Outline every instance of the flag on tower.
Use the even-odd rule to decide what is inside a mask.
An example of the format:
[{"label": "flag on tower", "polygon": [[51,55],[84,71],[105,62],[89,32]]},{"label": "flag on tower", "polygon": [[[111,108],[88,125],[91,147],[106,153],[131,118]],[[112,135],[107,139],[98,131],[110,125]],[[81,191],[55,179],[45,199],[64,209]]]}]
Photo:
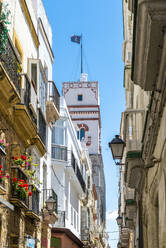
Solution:
[{"label": "flag on tower", "polygon": [[81,36],[76,35],[72,35],[74,36],[71,36],[71,41],[76,43],[80,44],[81,38]]}]

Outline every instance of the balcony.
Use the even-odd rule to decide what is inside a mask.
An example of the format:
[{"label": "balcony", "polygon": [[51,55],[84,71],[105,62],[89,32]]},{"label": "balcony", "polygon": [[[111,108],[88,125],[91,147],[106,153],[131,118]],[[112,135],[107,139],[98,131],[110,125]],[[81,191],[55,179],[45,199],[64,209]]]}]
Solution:
[{"label": "balcony", "polygon": [[32,196],[30,197],[29,198],[29,205],[28,203],[29,208],[25,213],[25,215],[32,219],[33,220],[38,220],[38,221],[40,220],[39,213],[39,196],[40,192],[36,189],[34,192],[33,187],[34,186],[30,186],[30,189],[28,189],[32,192]]},{"label": "balcony", "polygon": [[31,100],[32,96],[31,98],[32,93],[31,92],[31,88],[33,87],[27,75],[28,74],[24,74],[23,76],[24,82],[24,92],[23,96],[24,102],[23,102],[26,106],[31,117],[33,122],[37,125],[37,118],[36,114],[33,109],[32,106],[32,98]]},{"label": "balcony", "polygon": [[57,145],[53,144],[52,145],[52,159],[60,160],[65,161],[67,161],[67,147]]},{"label": "balcony", "polygon": [[[21,196],[19,192],[15,190],[13,186],[12,185],[11,193],[10,201],[12,204],[21,208],[27,209],[29,204],[27,203],[29,203],[29,199],[28,199],[29,197],[24,198],[24,197]],[[15,178],[24,180],[26,182],[28,181],[28,177],[20,167],[16,166],[12,166],[11,169],[11,178]],[[10,183],[12,184],[12,182]]]},{"label": "balcony", "polygon": [[71,153],[71,164],[77,178],[79,182],[84,193],[85,193],[86,187],[84,180],[81,173],[78,165],[75,158],[73,153]]},{"label": "balcony", "polygon": [[124,132],[123,134],[124,140],[126,144],[126,152],[131,151],[141,151],[142,147],[142,143],[141,142],[143,134],[144,125],[145,121],[145,110],[141,109],[128,109],[128,110],[124,112],[123,123],[124,121]]},{"label": "balcony", "polygon": [[128,247],[129,237],[129,229],[125,227],[122,227],[120,237],[121,243],[122,243],[124,247]]},{"label": "balcony", "polygon": [[[9,112],[8,108],[11,107],[20,102],[21,101],[20,94],[20,76],[18,70],[20,66],[20,61],[10,38],[8,36],[8,39],[5,50],[0,53],[0,90],[1,94],[0,101],[0,106],[7,115],[8,117],[9,113],[7,112]],[[0,33],[2,28],[2,24],[0,24]],[[6,107],[7,105],[8,107],[7,109]]]},{"label": "balcony", "polygon": [[30,145],[33,138],[36,137],[37,133],[37,129],[36,125],[32,120],[27,108],[24,104],[18,104],[14,106],[14,113],[15,119],[14,124],[14,128],[17,133],[24,144],[26,148],[27,147]]},{"label": "balcony", "polygon": [[127,183],[128,187],[137,189],[138,190],[142,189],[141,188],[141,185],[143,174],[144,163],[142,159],[142,153],[140,152],[134,151],[130,151],[132,152],[128,152],[126,156],[126,160],[125,175],[125,179]]},{"label": "balcony", "polygon": [[125,175],[125,179],[128,185],[127,186],[131,188],[134,188],[139,189],[141,185],[142,172],[144,164],[143,163],[141,151],[142,149],[142,139],[145,120],[145,110],[137,109],[127,109],[129,110],[125,111],[123,116],[124,130],[123,134],[124,140],[126,144],[126,158]]},{"label": "balcony", "polygon": [[126,199],[126,216],[130,219],[135,219],[136,217],[137,206],[136,201],[132,199],[128,199],[127,201]]},{"label": "balcony", "polygon": [[48,123],[52,123],[59,119],[60,103],[60,96],[55,84],[53,81],[49,81],[47,85],[48,85],[48,95],[49,93],[48,99],[46,103],[46,114]]},{"label": "balcony", "polygon": [[[156,1],[150,0],[145,1],[139,0],[135,3],[134,18],[134,26],[133,49],[133,73],[132,71],[133,77],[133,81],[146,91],[152,91],[157,83],[156,81],[158,73],[162,72],[162,76],[161,78],[160,84],[163,83],[163,77],[165,72],[165,68],[164,64],[165,60],[165,56],[166,55],[162,56],[162,52],[164,54],[166,44],[165,39],[165,32],[162,31],[165,30],[166,16],[166,6],[165,1],[161,0]],[[161,86],[159,85],[158,91]],[[161,70],[159,70],[159,65],[160,67]]]}]

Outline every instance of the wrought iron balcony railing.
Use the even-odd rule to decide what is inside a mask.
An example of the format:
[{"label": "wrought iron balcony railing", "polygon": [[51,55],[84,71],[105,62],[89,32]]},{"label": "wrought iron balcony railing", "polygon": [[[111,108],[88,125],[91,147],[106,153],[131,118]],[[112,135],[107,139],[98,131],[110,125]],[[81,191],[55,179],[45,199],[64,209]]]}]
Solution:
[{"label": "wrought iron balcony railing", "polygon": [[[16,205],[21,206],[23,202],[28,209],[29,202],[28,197],[29,196],[25,197],[23,193],[22,195],[14,186],[12,181],[11,196],[11,202]],[[17,166],[12,166],[11,169],[11,177],[12,179],[15,178],[18,180],[24,180],[25,184],[26,183],[28,182],[28,178],[27,176],[21,168]]]},{"label": "wrought iron balcony railing", "polygon": [[55,213],[59,212],[58,211],[58,199],[57,195],[54,191],[53,189],[43,189],[43,206],[44,206],[46,201],[51,197],[56,201],[56,204]]},{"label": "wrought iron balcony railing", "polygon": [[31,210],[38,215],[39,213],[39,195],[40,193],[37,189],[33,190],[33,186],[30,186],[30,190],[32,193],[32,195],[29,199],[29,210]]},{"label": "wrought iron balcony railing", "polygon": [[37,119],[32,110],[30,107],[31,101],[31,83],[27,75],[25,73],[24,76],[24,81],[25,85],[23,99],[24,97],[24,104],[25,104],[32,119],[35,124],[37,125]]},{"label": "wrought iron balcony railing", "polygon": [[[17,55],[17,53],[14,47],[10,38],[8,37],[7,43],[5,49],[0,52],[0,61],[2,64],[4,68],[8,74],[9,77],[15,86],[18,91],[20,92],[20,77],[19,73],[20,67],[20,61]],[[0,33],[3,28],[3,24],[1,22],[0,25]]]},{"label": "wrought iron balcony railing", "polygon": [[60,107],[60,95],[57,89],[54,81],[48,81],[48,89],[49,97],[49,101],[53,101],[59,113]]},{"label": "wrought iron balcony railing", "polygon": [[56,145],[52,144],[52,158],[55,159],[65,161],[67,161],[67,147]]}]

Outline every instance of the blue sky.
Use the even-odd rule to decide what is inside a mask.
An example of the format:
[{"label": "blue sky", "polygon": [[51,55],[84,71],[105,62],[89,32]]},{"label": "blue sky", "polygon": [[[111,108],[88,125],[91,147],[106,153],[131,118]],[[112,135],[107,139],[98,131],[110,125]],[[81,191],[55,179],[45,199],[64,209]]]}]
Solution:
[{"label": "blue sky", "polygon": [[[115,135],[119,133],[120,125],[121,113],[124,109],[123,67],[122,56],[123,30],[122,1],[100,0],[62,0],[58,1],[52,0],[43,0],[44,5],[53,31],[53,51],[55,57],[53,71],[53,78],[56,83],[60,93],[62,82],[67,81],[78,80],[80,76],[79,54],[80,48],[78,44],[70,42],[71,35],[76,34],[76,35],[83,34],[84,66],[84,72],[88,74],[88,80],[96,80],[99,82],[101,107],[102,131],[102,150],[104,162],[106,182],[106,197],[108,214],[107,227],[107,231],[116,231],[118,228],[114,221],[116,214],[115,214],[118,207],[118,169],[115,165],[108,147],[108,143]],[[118,233],[109,233],[111,248],[116,247],[117,240],[110,240],[118,238]]]}]

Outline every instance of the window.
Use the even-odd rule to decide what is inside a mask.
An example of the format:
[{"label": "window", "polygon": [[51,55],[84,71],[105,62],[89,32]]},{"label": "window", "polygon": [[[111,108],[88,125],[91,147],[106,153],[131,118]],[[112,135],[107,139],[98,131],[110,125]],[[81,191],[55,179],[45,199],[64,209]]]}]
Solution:
[{"label": "window", "polygon": [[77,230],[79,233],[79,222],[78,213],[77,216]]},{"label": "window", "polygon": [[67,141],[66,132],[66,125],[65,121],[61,120],[58,120],[54,125],[52,135],[52,158],[56,159],[61,160],[67,161],[67,149],[66,145]]},{"label": "window", "polygon": [[76,211],[74,211],[74,227],[76,230]]},{"label": "window", "polygon": [[81,139],[85,137],[85,130],[86,129],[82,128],[80,130],[80,140],[83,140]]},{"label": "window", "polygon": [[78,101],[82,101],[83,99],[83,95],[78,95]]},{"label": "window", "polygon": [[44,115],[45,116],[46,99],[46,85],[42,75],[42,73],[40,73],[40,96],[39,100],[40,104],[40,109],[41,107],[42,112]]},{"label": "window", "polygon": [[65,122],[62,120],[58,120],[54,125],[52,136],[52,143],[58,145],[66,145],[66,131]]},{"label": "window", "polygon": [[35,90],[36,92],[37,90],[37,64],[36,63],[32,63],[31,66],[31,81]]},{"label": "window", "polygon": [[71,205],[71,225],[73,225],[73,207]]}]

